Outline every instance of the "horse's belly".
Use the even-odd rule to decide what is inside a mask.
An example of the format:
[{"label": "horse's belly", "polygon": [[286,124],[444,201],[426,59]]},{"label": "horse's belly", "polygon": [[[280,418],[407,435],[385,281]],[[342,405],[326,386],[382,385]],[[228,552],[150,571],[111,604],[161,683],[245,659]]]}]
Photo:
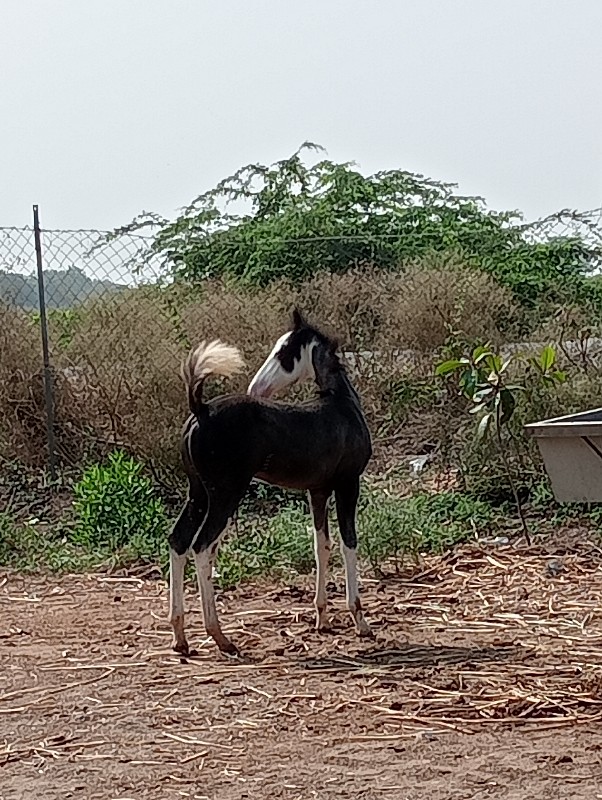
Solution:
[{"label": "horse's belly", "polygon": [[307,464],[297,463],[293,460],[284,461],[279,460],[272,463],[268,459],[267,463],[254,476],[260,480],[284,488],[306,490],[323,486],[333,477],[334,467],[324,464]]}]

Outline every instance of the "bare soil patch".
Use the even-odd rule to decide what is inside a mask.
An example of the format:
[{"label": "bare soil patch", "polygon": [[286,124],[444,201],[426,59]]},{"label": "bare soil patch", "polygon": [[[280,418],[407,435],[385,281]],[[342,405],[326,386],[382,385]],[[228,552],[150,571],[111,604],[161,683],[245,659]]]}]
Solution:
[{"label": "bare soil patch", "polygon": [[184,662],[170,652],[165,583],[131,576],[88,575],[65,578],[31,578],[13,574],[0,575],[0,796],[3,800],[195,798],[371,799],[554,798],[602,798],[602,559],[597,548],[574,537],[573,541],[529,548],[461,549],[444,558],[428,558],[414,572],[378,580],[364,580],[364,606],[378,636],[373,643],[356,640],[345,612],[342,581],[330,585],[334,627],[331,635],[314,634],[311,581],[248,585],[219,598],[223,626],[249,657],[246,663],[227,662],[204,637],[196,592],[188,595],[190,641],[200,655]]}]

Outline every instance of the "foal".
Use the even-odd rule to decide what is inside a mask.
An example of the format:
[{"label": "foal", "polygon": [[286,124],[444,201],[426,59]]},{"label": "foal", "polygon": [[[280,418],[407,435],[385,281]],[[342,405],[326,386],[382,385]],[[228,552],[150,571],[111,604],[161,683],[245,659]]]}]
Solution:
[{"label": "foal", "polygon": [[[247,395],[227,395],[205,402],[202,398],[203,383],[210,375],[232,376],[244,366],[239,351],[216,340],[191,352],[182,368],[191,414],[184,427],[181,446],[182,456],[189,483],[188,499],[170,535],[170,620],[174,633],[174,650],[184,654],[190,653],[184,630],[183,580],[187,553],[193,551],[206,630],[222,652],[234,654],[238,651],[222,632],[217,615],[212,582],[212,571],[219,540],[254,477],[274,485],[308,491],[314,526],[317,569],[315,601],[317,630],[326,627],[326,573],[330,551],[327,511],[328,498],[334,493],[345,565],[347,604],[359,636],[372,635],[362,613],[358,590],[356,560],[357,539],[355,518],[361,476],[371,455],[371,440],[358,397],[336,353],[337,343],[307,323],[295,309],[292,330],[281,337],[249,386]],[[273,402],[267,398],[287,386],[315,376],[320,395],[313,401],[296,405]]]}]

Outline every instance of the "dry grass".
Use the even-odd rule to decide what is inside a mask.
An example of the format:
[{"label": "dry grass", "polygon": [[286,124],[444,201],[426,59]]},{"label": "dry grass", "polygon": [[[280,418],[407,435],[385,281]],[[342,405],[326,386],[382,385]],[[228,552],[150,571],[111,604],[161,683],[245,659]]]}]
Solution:
[{"label": "dry grass", "polygon": [[[411,407],[412,387],[432,377],[434,351],[442,345],[451,331],[462,331],[467,338],[498,343],[508,336],[508,325],[517,312],[510,295],[488,276],[441,257],[426,265],[410,265],[404,275],[361,270],[341,275],[320,273],[299,288],[281,281],[261,291],[247,291],[215,281],[206,283],[201,290],[181,287],[161,291],[149,288],[112,295],[70,312],[52,314],[50,334],[55,371],[57,435],[59,450],[65,463],[77,465],[89,454],[95,456],[120,443],[141,457],[176,465],[178,433],[187,410],[178,368],[186,350],[204,338],[218,338],[242,348],[249,372],[227,383],[228,390],[242,390],[288,322],[289,309],[296,303],[318,324],[339,335],[348,351],[378,351],[377,358],[356,362],[354,373],[373,431],[387,433],[408,414],[392,412],[399,381],[408,383]],[[32,466],[41,466],[45,461],[44,412],[38,327],[23,312],[0,310],[0,445],[4,454]],[[434,427],[444,424],[435,409]],[[434,425],[428,425],[417,437],[427,436]],[[208,391],[222,390],[226,386],[215,384]]]},{"label": "dry grass", "polygon": [[339,276],[321,272],[298,292],[298,302],[311,309],[317,319],[325,320],[348,342],[357,348],[368,347],[380,350],[390,348],[414,350],[423,353],[431,353],[445,343],[452,329],[460,331],[469,339],[489,340],[500,344],[510,333],[508,324],[518,313],[510,292],[502,288],[488,274],[464,268],[459,262],[442,256],[431,260],[427,270],[420,264],[410,265],[404,274],[358,271]]},{"label": "dry grass", "polygon": [[12,312],[0,304],[0,454],[9,455],[28,464],[33,454],[44,440],[44,421],[38,410],[43,407],[43,384],[41,368],[42,359],[37,328],[24,314]]},{"label": "dry grass", "polygon": [[[204,636],[196,590],[188,596],[190,630],[200,655],[184,663],[170,651],[163,583],[130,576],[89,575],[55,580],[0,576],[0,638],[6,642],[0,660],[5,678],[0,697],[3,738],[0,754],[10,796],[85,797],[198,797],[198,781],[208,797],[240,798],[250,784],[249,797],[276,798],[322,796],[447,798],[482,795],[484,746],[489,752],[488,774],[503,797],[515,797],[518,773],[523,797],[594,797],[601,768],[595,734],[602,716],[602,675],[601,562],[598,547],[578,530],[534,547],[460,548],[450,555],[426,557],[417,569],[383,581],[364,578],[363,601],[377,640],[366,644],[354,636],[346,613],[340,575],[335,574],[332,633],[325,635],[312,631],[312,581],[288,586],[269,584],[242,587],[219,598],[225,628],[241,644],[247,663],[226,663]],[[524,751],[545,738],[549,762],[522,759]],[[462,786],[468,772],[475,780],[461,796],[449,782]],[[315,767],[316,752],[327,754],[318,777]],[[572,778],[584,791],[575,795]],[[283,795],[283,784],[297,788]],[[443,772],[434,768],[447,758]]]}]

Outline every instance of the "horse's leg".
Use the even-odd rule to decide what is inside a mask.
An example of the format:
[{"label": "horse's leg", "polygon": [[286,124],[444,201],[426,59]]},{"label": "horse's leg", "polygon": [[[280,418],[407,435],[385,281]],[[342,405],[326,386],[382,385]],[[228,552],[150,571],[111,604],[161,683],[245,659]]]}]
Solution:
[{"label": "horse's leg", "polygon": [[322,630],[327,627],[327,620],[326,607],[327,603],[326,590],[326,578],[331,546],[329,536],[327,507],[329,491],[309,491],[309,501],[313,519],[315,539],[316,577],[315,607],[316,611],[316,630]]},{"label": "horse's leg", "polygon": [[189,654],[189,646],[185,636],[184,623],[184,577],[187,558],[186,554],[179,555],[174,549],[170,548],[169,594],[169,621],[173,630],[173,642],[172,647],[174,651],[187,655]]},{"label": "horse's leg", "polygon": [[371,636],[372,633],[363,615],[359,594],[357,572],[357,549],[356,512],[359,495],[359,477],[354,477],[340,483],[335,489],[335,495],[337,516],[341,537],[341,548],[345,564],[347,605],[354,621],[357,633],[361,636]]},{"label": "horse's leg", "polygon": [[207,634],[213,638],[221,652],[233,655],[238,654],[238,649],[222,632],[217,613],[212,577],[214,564],[219,542],[238,506],[248,486],[248,481],[242,489],[210,491],[209,495],[207,516],[192,545],[203,612],[204,621]]},{"label": "horse's leg", "polygon": [[173,631],[173,649],[177,652],[188,655],[190,651],[185,635],[184,620],[184,575],[187,558],[187,554],[198,531],[201,527],[206,514],[207,504],[207,496],[201,484],[191,480],[188,499],[171,531],[169,538],[170,552],[169,597],[169,618]]}]

